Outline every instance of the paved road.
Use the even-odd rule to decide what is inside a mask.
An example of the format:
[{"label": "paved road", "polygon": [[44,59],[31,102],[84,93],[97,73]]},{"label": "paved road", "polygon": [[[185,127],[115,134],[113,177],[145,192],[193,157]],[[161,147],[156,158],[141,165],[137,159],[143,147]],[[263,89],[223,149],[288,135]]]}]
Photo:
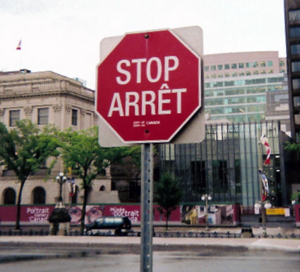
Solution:
[{"label": "paved road", "polygon": [[[284,271],[293,272],[299,272],[300,262],[299,254],[294,253],[273,251],[269,252],[263,251],[231,252],[225,251],[211,252],[154,252],[153,271],[158,272],[181,272],[185,271],[192,272],[200,271],[211,272],[226,272],[231,271],[240,272],[280,272]],[[49,259],[30,261],[21,261],[13,263],[7,263],[1,264],[1,271],[10,272],[20,271],[25,272],[51,272],[55,271],[66,272],[72,271],[73,272],[108,272],[140,272],[140,259],[139,255],[129,255],[97,255],[85,257]]]}]

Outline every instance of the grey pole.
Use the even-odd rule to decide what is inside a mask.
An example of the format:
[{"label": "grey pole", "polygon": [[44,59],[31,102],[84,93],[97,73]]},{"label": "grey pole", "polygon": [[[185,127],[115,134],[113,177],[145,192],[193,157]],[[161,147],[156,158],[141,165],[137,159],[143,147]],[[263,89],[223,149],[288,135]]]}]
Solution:
[{"label": "grey pole", "polygon": [[153,259],[152,246],[152,235],[153,205],[153,144],[142,144],[142,173],[141,196],[141,247],[140,272],[152,272]]}]

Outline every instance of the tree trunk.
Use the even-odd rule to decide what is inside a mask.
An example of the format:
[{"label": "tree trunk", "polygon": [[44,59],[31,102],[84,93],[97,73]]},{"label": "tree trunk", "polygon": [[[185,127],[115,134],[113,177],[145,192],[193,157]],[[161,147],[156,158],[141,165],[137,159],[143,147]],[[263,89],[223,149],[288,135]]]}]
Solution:
[{"label": "tree trunk", "polygon": [[21,211],[21,207],[22,193],[25,182],[26,181],[21,181],[20,184],[19,193],[18,193],[17,210],[16,223],[15,228],[16,230],[20,230],[20,221]]},{"label": "tree trunk", "polygon": [[166,230],[168,230],[168,223],[170,215],[167,211],[166,218]]},{"label": "tree trunk", "polygon": [[89,188],[85,187],[84,190],[84,198],[82,210],[81,224],[80,231],[80,235],[83,236],[84,234],[85,219],[86,211],[87,200],[88,196]]}]

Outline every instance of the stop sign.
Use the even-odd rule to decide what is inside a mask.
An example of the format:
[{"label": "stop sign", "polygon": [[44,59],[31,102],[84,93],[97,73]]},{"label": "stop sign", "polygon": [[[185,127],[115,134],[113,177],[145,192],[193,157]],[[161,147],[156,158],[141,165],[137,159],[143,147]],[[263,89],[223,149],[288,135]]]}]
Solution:
[{"label": "stop sign", "polygon": [[199,56],[173,33],[169,30],[141,33],[126,34],[121,40],[100,64],[97,69],[97,87],[96,110],[100,116],[119,137],[126,143],[169,142],[199,109],[201,105],[201,60]]}]

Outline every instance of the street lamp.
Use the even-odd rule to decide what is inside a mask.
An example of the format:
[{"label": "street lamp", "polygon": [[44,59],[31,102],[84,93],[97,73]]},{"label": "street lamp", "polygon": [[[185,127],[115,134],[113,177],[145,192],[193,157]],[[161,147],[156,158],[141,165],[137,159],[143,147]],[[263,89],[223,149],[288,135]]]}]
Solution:
[{"label": "street lamp", "polygon": [[261,208],[262,220],[263,236],[266,236],[267,235],[266,230],[266,209],[270,209],[272,207],[271,203],[266,201],[267,202],[261,201],[257,201],[254,206],[254,208],[260,210]]},{"label": "street lamp", "polygon": [[204,201],[205,201],[206,210],[205,214],[206,222],[206,229],[204,230],[209,231],[208,222],[208,201],[211,201],[212,197],[209,195],[208,194],[204,194],[203,196],[202,194],[201,200]]},{"label": "street lamp", "polygon": [[63,202],[62,195],[62,187],[63,183],[67,180],[67,177],[63,175],[65,174],[62,172],[56,177],[56,179],[60,186],[59,197],[58,202]]}]

